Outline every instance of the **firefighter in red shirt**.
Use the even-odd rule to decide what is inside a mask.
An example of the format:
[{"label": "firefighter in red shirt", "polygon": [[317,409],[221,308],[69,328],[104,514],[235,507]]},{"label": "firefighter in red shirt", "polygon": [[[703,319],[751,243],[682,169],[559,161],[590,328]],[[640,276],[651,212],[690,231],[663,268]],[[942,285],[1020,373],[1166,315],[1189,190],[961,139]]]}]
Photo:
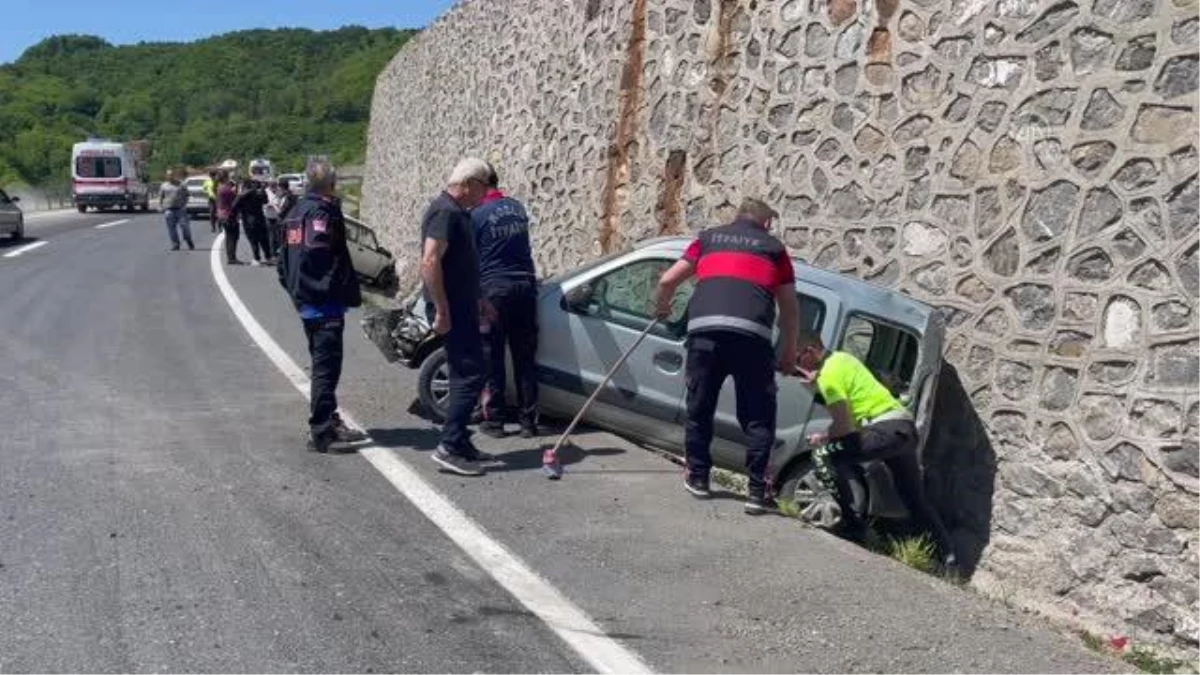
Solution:
[{"label": "firefighter in red shirt", "polygon": [[779,213],[760,200],[748,199],[743,202],[733,223],[703,231],[680,259],[660,279],[657,294],[657,314],[661,319],[670,316],[672,299],[678,286],[694,275],[699,279],[688,307],[686,460],[685,489],[698,498],[710,497],[709,480],[714,415],[723,383],[729,375],[734,378],[738,420],[749,439],[746,463],[749,479],[749,495],[744,510],[754,516],[772,509],[765,474],[776,428],[776,359],[772,339],[778,303],[783,352],[777,366],[785,374],[795,373],[799,317],[793,266],[785,246],[769,232]]}]

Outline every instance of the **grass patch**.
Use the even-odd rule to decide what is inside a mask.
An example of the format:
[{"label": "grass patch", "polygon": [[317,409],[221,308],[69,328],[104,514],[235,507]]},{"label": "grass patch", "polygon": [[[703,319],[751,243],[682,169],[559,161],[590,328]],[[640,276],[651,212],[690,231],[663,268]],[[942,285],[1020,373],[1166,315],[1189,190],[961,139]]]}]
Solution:
[{"label": "grass patch", "polygon": [[934,573],[938,567],[937,562],[936,547],[927,535],[897,539],[890,539],[888,546],[888,556],[911,568],[924,573]]},{"label": "grass patch", "polygon": [[801,514],[801,510],[794,500],[778,500],[779,512],[786,517],[798,519]]},{"label": "grass patch", "polygon": [[1145,673],[1169,675],[1180,673],[1197,673],[1200,663],[1193,663],[1164,656],[1149,648],[1141,646],[1132,646],[1127,649],[1120,648],[1111,641],[1099,635],[1083,630],[1078,633],[1081,640],[1088,649],[1103,654],[1115,657]]}]

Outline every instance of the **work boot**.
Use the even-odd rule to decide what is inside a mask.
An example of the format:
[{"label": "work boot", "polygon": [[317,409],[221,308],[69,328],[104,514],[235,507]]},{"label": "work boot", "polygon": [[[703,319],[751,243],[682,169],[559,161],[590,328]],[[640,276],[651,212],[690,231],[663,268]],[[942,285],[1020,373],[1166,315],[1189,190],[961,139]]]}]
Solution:
[{"label": "work boot", "polygon": [[464,456],[452,453],[440,444],[432,456],[433,461],[444,471],[464,476],[482,476],[486,472],[474,461]]},{"label": "work boot", "polygon": [[749,491],[747,499],[744,506],[744,510],[747,515],[760,515],[778,510],[778,505],[774,499],[767,494],[764,487],[752,488]]},{"label": "work boot", "polygon": [[503,423],[495,420],[484,420],[479,425],[479,431],[488,436],[497,439],[504,439],[507,435]]},{"label": "work boot", "polygon": [[685,471],[685,476],[684,487],[690,494],[699,499],[707,499],[711,497],[711,493],[708,476],[693,476]]}]

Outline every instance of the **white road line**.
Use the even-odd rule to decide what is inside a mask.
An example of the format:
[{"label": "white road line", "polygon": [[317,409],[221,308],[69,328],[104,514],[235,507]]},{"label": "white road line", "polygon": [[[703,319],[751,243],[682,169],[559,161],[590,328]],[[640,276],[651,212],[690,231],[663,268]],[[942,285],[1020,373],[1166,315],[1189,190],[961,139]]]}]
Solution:
[{"label": "white road line", "polygon": [[15,258],[25,253],[41,247],[47,245],[49,241],[42,240],[25,245],[17,248],[4,254],[3,257],[8,258]]},{"label": "white road line", "polygon": [[129,222],[129,218],[120,220],[99,224],[93,227],[96,229],[106,229]]},{"label": "white road line", "polygon": [[[372,443],[359,451],[393,486],[516,599],[537,616],[598,673],[651,673],[651,669],[639,656],[605,633],[590,617],[487,532],[421,476],[393,451]],[[210,258],[212,275],[226,302],[255,343],[306,398],[310,395],[309,380],[304,372],[273,339],[246,307],[228,280],[220,257],[225,234],[219,234],[214,241]],[[342,417],[349,425],[360,426],[343,410]]]}]

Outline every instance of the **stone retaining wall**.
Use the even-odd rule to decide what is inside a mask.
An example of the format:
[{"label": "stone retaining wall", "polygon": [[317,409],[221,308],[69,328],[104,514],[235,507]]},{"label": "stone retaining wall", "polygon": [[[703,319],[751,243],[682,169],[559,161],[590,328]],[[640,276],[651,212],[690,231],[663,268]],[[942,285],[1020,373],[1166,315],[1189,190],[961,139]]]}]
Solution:
[{"label": "stone retaining wall", "polygon": [[977,542],[978,582],[1047,612],[1191,648],[1197,644],[1198,343],[1197,0],[465,0],[400,52],[378,81],[370,131],[363,213],[398,255],[402,282],[414,282],[420,215],[458,155],[475,154],[497,161],[508,189],[527,202],[534,217],[538,264],[556,272],[640,238],[717,224],[743,194],[764,195],[783,212],[784,238],[807,260],[902,290],[943,308],[951,334],[934,438],[926,460],[932,488],[960,540]]}]

